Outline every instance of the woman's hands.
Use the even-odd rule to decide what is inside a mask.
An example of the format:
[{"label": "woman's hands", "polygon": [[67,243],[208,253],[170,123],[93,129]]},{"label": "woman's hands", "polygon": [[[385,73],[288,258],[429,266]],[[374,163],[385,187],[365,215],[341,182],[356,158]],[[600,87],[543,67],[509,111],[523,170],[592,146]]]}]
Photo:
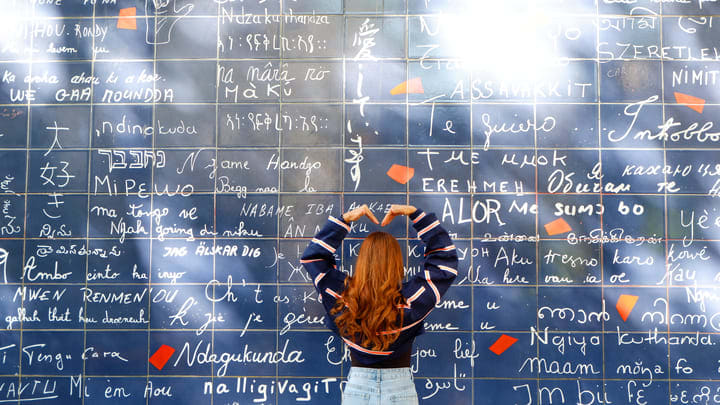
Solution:
[{"label": "woman's hands", "polygon": [[[416,211],[416,207],[409,205],[403,205],[393,204],[390,208],[383,220],[381,226],[384,226],[388,224],[398,215],[410,215]],[[380,223],[373,214],[365,204],[346,213],[341,216],[347,222],[355,221],[364,216],[366,216],[376,224],[380,224]]]},{"label": "woman's hands", "polygon": [[384,226],[388,224],[393,220],[395,216],[402,215],[410,215],[416,211],[416,207],[409,205],[403,205],[393,204],[390,208],[383,220],[381,226]]},{"label": "woman's hands", "polygon": [[342,215],[344,221],[351,222],[357,220],[363,216],[366,216],[376,224],[380,223],[370,210],[366,204],[363,205],[348,212]]}]

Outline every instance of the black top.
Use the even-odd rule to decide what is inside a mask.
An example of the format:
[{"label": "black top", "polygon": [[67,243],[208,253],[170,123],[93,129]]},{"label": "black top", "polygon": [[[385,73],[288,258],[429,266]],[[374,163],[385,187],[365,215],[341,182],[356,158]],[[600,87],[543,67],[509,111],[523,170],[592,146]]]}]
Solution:
[{"label": "black top", "polygon": [[405,353],[401,354],[397,357],[391,357],[369,365],[361,364],[356,358],[355,352],[351,350],[350,352],[351,358],[351,365],[354,367],[377,368],[395,368],[410,367],[411,357],[411,351],[412,344],[410,347]]}]

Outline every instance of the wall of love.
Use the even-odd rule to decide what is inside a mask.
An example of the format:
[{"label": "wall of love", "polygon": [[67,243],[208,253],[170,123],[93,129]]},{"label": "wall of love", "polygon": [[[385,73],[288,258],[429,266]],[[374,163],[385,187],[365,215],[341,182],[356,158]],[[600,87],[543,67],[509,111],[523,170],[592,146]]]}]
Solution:
[{"label": "wall of love", "polygon": [[[436,213],[453,238],[460,257],[460,276],[425,322],[426,333],[417,339],[411,365],[422,404],[720,404],[720,19],[720,3],[713,0],[536,0],[495,2],[456,0],[4,0],[0,28],[0,403],[107,404],[250,404],[338,403],[350,363],[344,343],[325,328],[322,307],[298,259],[325,219],[366,203],[380,219],[390,204],[411,204]],[[422,246],[404,217],[384,228],[398,237],[405,252],[407,278],[422,270]],[[362,238],[379,227],[365,220],[355,223],[337,256],[340,270],[350,273]]]}]

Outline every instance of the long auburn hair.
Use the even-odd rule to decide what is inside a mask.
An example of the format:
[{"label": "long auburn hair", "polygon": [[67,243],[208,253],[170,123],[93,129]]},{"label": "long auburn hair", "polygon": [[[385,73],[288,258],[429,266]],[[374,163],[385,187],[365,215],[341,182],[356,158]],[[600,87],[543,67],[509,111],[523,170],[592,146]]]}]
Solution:
[{"label": "long auburn hair", "polygon": [[359,334],[362,336],[362,346],[375,350],[384,350],[399,336],[399,332],[389,333],[387,331],[399,329],[403,321],[403,310],[398,306],[406,303],[399,289],[404,275],[403,260],[400,246],[397,240],[387,232],[371,232],[363,242],[360,248],[352,277],[346,277],[344,292],[330,311],[332,315],[342,312],[335,320],[341,335],[352,339]]}]

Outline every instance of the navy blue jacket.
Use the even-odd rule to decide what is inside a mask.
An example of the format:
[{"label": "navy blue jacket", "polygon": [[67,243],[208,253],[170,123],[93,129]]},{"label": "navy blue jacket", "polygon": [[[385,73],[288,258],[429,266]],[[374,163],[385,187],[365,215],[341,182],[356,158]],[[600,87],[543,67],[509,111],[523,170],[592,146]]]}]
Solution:
[{"label": "navy blue jacket", "polygon": [[[423,321],[439,302],[457,275],[458,259],[456,249],[446,230],[442,227],[435,214],[418,209],[409,217],[418,236],[425,243],[423,270],[404,283],[401,292],[405,298],[402,331],[397,339],[384,351],[369,350],[347,337],[340,336],[350,348],[355,359],[364,366],[399,356],[410,350],[415,337],[425,331]],[[333,315],[329,312],[343,292],[346,274],[337,269],[334,254],[350,230],[349,222],[330,216],[326,224],[315,236],[301,257],[301,262],[310,276],[323,304],[328,316],[326,324],[331,330],[340,335],[334,320],[339,314]]]}]

